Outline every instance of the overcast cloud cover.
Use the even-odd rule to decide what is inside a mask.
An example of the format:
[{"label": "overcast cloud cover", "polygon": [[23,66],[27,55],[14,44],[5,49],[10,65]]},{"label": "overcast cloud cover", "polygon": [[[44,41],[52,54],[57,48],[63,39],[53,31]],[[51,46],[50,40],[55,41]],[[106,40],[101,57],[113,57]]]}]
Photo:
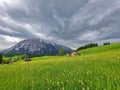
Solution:
[{"label": "overcast cloud cover", "polygon": [[68,46],[72,48],[75,48],[83,44],[91,42],[95,42],[112,41],[117,42],[115,41],[120,41],[120,0],[0,0],[0,50],[1,50],[5,49],[11,46],[24,39],[36,37],[38,37],[51,40],[58,43]]}]

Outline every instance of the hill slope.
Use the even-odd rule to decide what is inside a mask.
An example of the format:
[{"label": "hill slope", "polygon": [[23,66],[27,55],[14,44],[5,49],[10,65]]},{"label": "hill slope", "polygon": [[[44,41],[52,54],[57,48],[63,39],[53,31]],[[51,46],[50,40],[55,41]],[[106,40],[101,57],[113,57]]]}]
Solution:
[{"label": "hill slope", "polygon": [[120,43],[115,43],[113,44],[108,45],[104,46],[100,46],[86,49],[78,51],[81,55],[85,55],[90,54],[100,53],[113,50],[120,50]]},{"label": "hill slope", "polygon": [[120,48],[112,50],[99,53],[82,56],[74,57],[69,57],[69,56],[53,58],[51,57],[45,58],[48,60],[40,60],[41,58],[39,57],[37,61],[37,57],[35,61],[28,62],[20,61],[13,64],[7,65],[0,65],[0,90],[120,90]]}]

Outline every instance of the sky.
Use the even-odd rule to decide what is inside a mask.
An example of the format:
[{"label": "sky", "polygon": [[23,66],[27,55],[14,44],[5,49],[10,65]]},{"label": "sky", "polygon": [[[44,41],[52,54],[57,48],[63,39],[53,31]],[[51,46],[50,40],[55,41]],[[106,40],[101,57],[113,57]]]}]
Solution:
[{"label": "sky", "polygon": [[112,42],[116,42],[120,41],[120,0],[0,0],[0,50],[3,50],[8,48],[25,39],[32,38],[41,38],[53,41],[59,44],[61,44],[72,48],[76,48],[82,45],[92,42],[102,43],[108,41]]}]

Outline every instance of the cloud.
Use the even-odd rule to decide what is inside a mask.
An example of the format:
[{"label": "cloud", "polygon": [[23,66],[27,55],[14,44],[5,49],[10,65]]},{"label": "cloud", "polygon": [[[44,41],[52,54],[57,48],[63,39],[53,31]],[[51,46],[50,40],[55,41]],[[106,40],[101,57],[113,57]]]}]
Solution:
[{"label": "cloud", "polygon": [[[120,34],[119,36],[120,30],[120,1],[118,0],[67,0],[15,0],[13,3],[13,0],[0,0],[0,34],[3,39],[0,43],[1,46],[4,45],[4,47],[0,48],[1,49],[8,47],[15,44],[21,40],[34,37],[38,37],[51,40],[58,43],[74,48],[75,48],[83,44],[91,42],[99,42],[110,41],[118,41],[120,38]],[[15,42],[12,41],[14,40]]]},{"label": "cloud", "polygon": [[17,37],[5,35],[0,34],[0,39],[1,37],[0,44],[0,50],[3,50],[9,48],[13,45],[15,45],[13,44],[21,41],[24,39],[22,39]]},{"label": "cloud", "polygon": [[20,42],[22,39],[21,38],[13,37],[5,35],[1,35],[1,36],[6,42],[11,43]]}]

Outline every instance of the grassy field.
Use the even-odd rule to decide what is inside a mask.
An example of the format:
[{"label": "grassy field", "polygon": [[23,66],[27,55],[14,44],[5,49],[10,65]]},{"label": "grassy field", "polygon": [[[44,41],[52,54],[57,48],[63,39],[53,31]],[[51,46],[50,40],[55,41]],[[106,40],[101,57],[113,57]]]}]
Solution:
[{"label": "grassy field", "polygon": [[[120,90],[120,43],[116,43],[118,44],[114,44],[107,46],[103,47],[103,46],[93,48],[80,51],[82,54],[81,56],[73,57],[68,56],[58,57],[59,56],[51,57],[53,56],[39,57],[33,58],[31,62],[25,62],[21,60],[12,64],[6,65],[0,65],[0,90]],[[83,54],[83,53],[87,53],[88,54]]]},{"label": "grassy field", "polygon": [[102,53],[106,51],[120,51],[120,43],[114,43],[114,44],[103,46],[96,47],[85,49],[78,52],[82,55],[85,55],[97,53]]}]

